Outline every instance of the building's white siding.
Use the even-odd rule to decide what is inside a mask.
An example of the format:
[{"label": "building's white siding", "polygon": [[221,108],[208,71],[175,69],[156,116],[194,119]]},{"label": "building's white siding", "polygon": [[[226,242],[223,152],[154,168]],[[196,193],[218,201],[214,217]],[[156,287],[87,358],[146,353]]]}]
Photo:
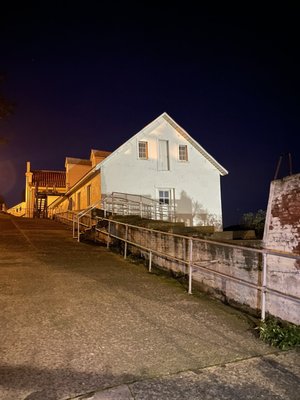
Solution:
[{"label": "building's white siding", "polygon": [[[175,193],[176,212],[179,220],[183,221],[188,225],[214,225],[219,229],[222,224],[221,198],[220,187],[220,172],[188,141],[167,122],[163,121],[155,126],[147,127],[114,152],[101,166],[102,194],[109,194],[113,192],[122,192],[143,195],[158,200],[159,189],[171,190],[172,198]],[[168,140],[169,156],[169,170],[160,170],[162,165],[159,160],[159,140]],[[144,160],[138,157],[138,141],[148,141],[148,159]],[[188,161],[179,161],[179,145],[187,145]]]}]

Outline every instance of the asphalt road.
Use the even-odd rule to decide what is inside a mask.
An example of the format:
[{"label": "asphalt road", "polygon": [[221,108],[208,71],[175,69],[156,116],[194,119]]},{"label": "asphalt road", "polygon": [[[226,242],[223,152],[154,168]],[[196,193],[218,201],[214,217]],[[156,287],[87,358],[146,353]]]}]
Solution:
[{"label": "asphalt road", "polygon": [[247,318],[241,313],[203,295],[188,295],[179,282],[162,274],[149,274],[143,265],[127,261],[102,246],[75,242],[69,230],[54,221],[19,219],[0,214],[0,400],[56,400],[72,398],[85,394],[85,398],[96,399],[246,399],[256,398],[273,399],[299,399],[300,385],[299,352],[271,354],[277,352],[256,338]]}]

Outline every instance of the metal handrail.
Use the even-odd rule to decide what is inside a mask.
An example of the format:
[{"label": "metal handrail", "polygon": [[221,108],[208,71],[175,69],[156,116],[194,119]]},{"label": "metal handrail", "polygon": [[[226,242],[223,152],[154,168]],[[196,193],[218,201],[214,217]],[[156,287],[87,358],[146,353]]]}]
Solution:
[{"label": "metal handrail", "polygon": [[[189,267],[188,276],[189,276],[188,293],[192,294],[192,283],[193,267],[198,268],[204,271],[239,283],[256,289],[261,292],[261,319],[264,320],[266,313],[266,294],[269,293],[291,300],[300,304],[300,298],[296,296],[287,294],[271,288],[267,286],[267,256],[269,255],[298,260],[300,260],[300,256],[293,255],[268,249],[257,249],[244,246],[228,244],[206,239],[194,238],[187,236],[170,233],[124,223],[105,218],[98,217],[95,219],[106,221],[108,222],[108,230],[98,229],[96,226],[96,231],[100,232],[108,236],[107,243],[107,248],[109,245],[110,237],[123,241],[125,243],[124,258],[127,256],[127,248],[128,244],[132,245],[148,252],[149,252],[149,271],[151,271],[152,259],[153,254],[185,264]],[[198,261],[193,260],[193,242],[198,242],[217,245],[251,252],[259,254],[262,254],[263,260],[262,281],[261,285],[256,284],[210,268],[204,265],[200,265]],[[164,253],[151,247],[145,246],[128,239],[128,228],[132,228],[144,231],[148,231],[150,234],[154,233],[158,233],[165,236],[170,236],[180,238],[184,240],[188,240],[188,254],[186,258],[179,258],[169,254]],[[112,233],[110,228],[112,223],[119,225],[123,225],[125,228],[125,238]],[[209,263],[215,262],[218,260],[205,260]]]},{"label": "metal handrail", "polygon": [[[123,214],[124,212],[124,206],[126,203],[129,207],[127,208],[128,214],[126,215],[141,215],[139,216],[147,215],[156,220],[158,216],[162,218],[166,217],[169,220],[175,220],[176,213],[175,212],[174,207],[167,204],[163,204],[154,199],[149,198],[145,196],[119,192],[114,192],[110,195],[106,196],[103,200],[103,207],[107,210],[109,205],[113,214],[119,214],[119,212],[115,213],[114,211],[119,207],[123,207]],[[140,201],[131,199],[127,198],[130,196],[140,199]],[[148,204],[145,202],[141,201],[143,199],[147,200]],[[129,209],[134,210],[134,212],[129,212]],[[136,205],[136,209],[134,208]],[[122,215],[122,211],[120,214]]]},{"label": "metal handrail", "polygon": [[[85,216],[94,209],[100,204],[102,203],[102,200],[101,199],[99,200],[88,207],[86,209],[79,211],[73,219],[73,238],[77,238],[78,242],[80,242],[80,226],[85,226],[86,228],[91,227],[92,218],[89,216],[90,217],[89,224],[85,224],[81,222],[80,221],[81,218]],[[75,230],[76,224],[77,223],[77,236],[75,236],[76,228]]]},{"label": "metal handrail", "polygon": [[[95,230],[107,236],[107,247],[109,247],[110,237],[115,238],[124,242],[124,258],[126,258],[128,244],[149,252],[149,271],[151,271],[152,261],[152,254],[178,262],[188,266],[188,293],[192,294],[192,283],[194,268],[202,270],[206,273],[211,274],[231,280],[243,285],[253,288],[261,292],[261,317],[264,321],[266,313],[266,295],[269,293],[295,302],[300,304],[300,298],[291,294],[287,294],[271,288],[267,284],[267,256],[276,256],[296,260],[300,260],[300,256],[293,255],[286,253],[269,249],[260,249],[220,242],[214,240],[191,237],[157,230],[116,221],[103,217],[95,217],[95,221],[105,221],[109,224],[107,230],[97,228],[97,223]],[[246,251],[262,255],[262,280],[261,284],[256,284],[234,276],[213,269],[208,266],[219,260],[203,260],[201,261],[193,259],[193,246],[196,242],[201,243]],[[150,238],[152,234],[158,234],[169,237],[175,237],[184,241],[188,241],[188,251],[186,255],[184,253],[182,258],[171,255],[160,251],[152,246],[150,241],[150,247],[142,245],[132,240],[128,240],[128,234],[129,228],[150,232]],[[111,233],[111,224],[121,225],[125,227],[125,238]],[[72,221],[67,211],[67,216],[61,218]],[[90,226],[87,224],[79,223],[84,226]],[[73,216],[76,213],[71,212]],[[299,270],[294,273],[300,273]]]},{"label": "metal handrail", "polygon": [[[85,224],[81,222],[81,219],[88,214],[95,208],[100,205],[104,212],[105,217],[108,211],[113,214],[130,215],[150,216],[150,217],[154,216],[154,220],[158,216],[170,218],[175,218],[175,214],[169,205],[165,204],[161,204],[156,200],[141,195],[137,195],[119,192],[111,192],[113,193],[99,200],[85,209],[81,210],[73,214],[73,237],[80,241],[80,230],[81,226],[87,227],[91,227],[91,215],[90,218],[89,224]],[[140,199],[146,199],[150,204],[143,203],[136,200],[128,199],[128,196],[134,196]],[[59,212],[54,215],[60,214]]]}]

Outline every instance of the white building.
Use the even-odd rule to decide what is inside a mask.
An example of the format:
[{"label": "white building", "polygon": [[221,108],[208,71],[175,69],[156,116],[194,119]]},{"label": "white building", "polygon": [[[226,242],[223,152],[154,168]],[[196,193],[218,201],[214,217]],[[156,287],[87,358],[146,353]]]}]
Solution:
[{"label": "white building", "polygon": [[[70,201],[74,210],[83,209],[91,204],[91,192],[97,193],[99,199],[110,195],[114,192],[144,196],[173,207],[176,213],[176,220],[184,222],[187,226],[198,225],[213,225],[218,229],[222,229],[222,211],[220,177],[229,174],[213,157],[167,114],[163,113],[117,149],[92,167],[90,171],[68,190],[66,194],[53,203],[52,207],[62,210],[70,209]],[[100,188],[92,188],[97,184]]]}]

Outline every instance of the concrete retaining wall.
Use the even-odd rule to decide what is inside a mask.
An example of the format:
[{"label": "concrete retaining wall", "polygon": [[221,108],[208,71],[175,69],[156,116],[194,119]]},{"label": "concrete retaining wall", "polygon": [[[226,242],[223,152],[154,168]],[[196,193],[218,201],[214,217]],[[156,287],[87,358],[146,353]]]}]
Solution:
[{"label": "concrete retaining wall", "polygon": [[[262,285],[262,255],[253,251],[227,247],[221,244],[205,243],[193,239],[193,264],[199,263],[214,271],[220,272],[233,277],[241,282],[237,282],[227,278],[218,276],[210,272],[194,267],[193,284],[221,299],[248,307],[257,312],[261,309],[261,291],[243,284],[242,280],[257,285]],[[188,260],[189,251],[188,240],[160,232],[152,232],[128,227],[128,240],[161,253],[165,255],[163,256],[153,254],[152,260],[156,266],[184,274],[188,272],[187,265],[181,260]],[[267,273],[268,287],[300,298],[300,285],[295,285],[294,278],[299,282],[299,275],[283,274],[283,269],[289,269],[295,261],[268,255],[267,262],[268,266]],[[300,309],[299,304],[275,295],[267,294],[266,312],[286,320],[300,325]],[[125,237],[125,229],[124,225],[112,223],[110,232],[118,236]],[[129,246],[129,250],[148,259],[149,253],[134,246]],[[168,259],[168,256],[176,257],[177,261]]]}]

